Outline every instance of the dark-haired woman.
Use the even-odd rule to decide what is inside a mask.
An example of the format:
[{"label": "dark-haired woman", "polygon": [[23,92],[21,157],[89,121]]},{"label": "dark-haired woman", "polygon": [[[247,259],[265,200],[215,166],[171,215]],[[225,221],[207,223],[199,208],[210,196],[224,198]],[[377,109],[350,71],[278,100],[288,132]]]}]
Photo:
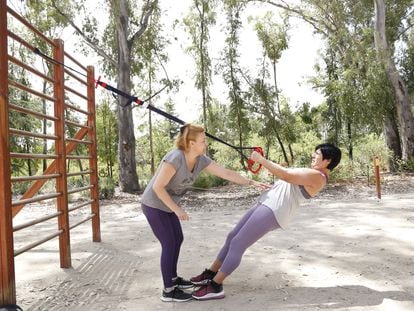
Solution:
[{"label": "dark-haired woman", "polygon": [[270,190],[260,196],[257,204],[250,209],[228,235],[226,240],[217,257],[209,268],[204,270],[200,275],[191,278],[193,284],[202,286],[197,290],[193,292],[193,298],[200,300],[217,299],[224,298],[223,281],[239,266],[242,257],[247,248],[251,246],[268,232],[280,228],[286,228],[302,201],[315,196],[325,185],[331,171],[339,164],[341,157],[341,150],[332,144],[321,144],[316,146],[312,157],[311,168],[301,168],[291,169],[283,167],[266,159],[257,152],[253,152],[250,158],[262,165],[279,179]]}]

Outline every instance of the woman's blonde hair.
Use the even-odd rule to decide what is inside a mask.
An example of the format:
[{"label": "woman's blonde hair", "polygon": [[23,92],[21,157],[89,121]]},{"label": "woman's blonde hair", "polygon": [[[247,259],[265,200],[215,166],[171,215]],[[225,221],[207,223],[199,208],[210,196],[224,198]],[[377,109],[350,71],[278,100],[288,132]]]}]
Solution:
[{"label": "woman's blonde hair", "polygon": [[175,142],[176,148],[177,148],[184,151],[188,151],[189,147],[189,142],[192,141],[196,141],[197,136],[200,134],[205,132],[205,130],[202,126],[196,125],[189,123],[187,123],[180,127],[180,131],[176,138]]}]

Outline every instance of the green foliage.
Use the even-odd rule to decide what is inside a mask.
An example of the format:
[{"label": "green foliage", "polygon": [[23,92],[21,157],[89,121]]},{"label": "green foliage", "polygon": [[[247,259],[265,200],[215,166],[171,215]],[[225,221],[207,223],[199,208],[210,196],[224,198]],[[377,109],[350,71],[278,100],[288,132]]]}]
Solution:
[{"label": "green foliage", "polygon": [[277,63],[281,57],[284,50],[288,49],[288,36],[287,32],[289,27],[288,17],[285,17],[281,23],[274,22],[274,14],[271,12],[267,12],[264,17],[260,19],[256,19],[255,28],[258,37],[266,53],[266,55],[272,63]]},{"label": "green foliage", "polygon": [[22,195],[28,190],[31,185],[31,182],[17,182],[12,184],[12,193],[15,195]]},{"label": "green foliage", "polygon": [[412,30],[407,33],[404,40],[405,46],[400,53],[401,57],[400,64],[402,72],[402,77],[407,86],[408,90],[411,95],[411,99],[414,100],[414,31]]},{"label": "green foliage", "polygon": [[195,87],[201,91],[202,97],[203,123],[204,127],[208,129],[208,113],[210,109],[212,99],[211,97],[210,90],[212,71],[211,59],[209,53],[208,44],[210,39],[209,30],[210,26],[214,25],[216,21],[216,14],[214,10],[217,4],[216,1],[206,0],[194,0],[191,11],[184,19],[184,23],[189,34],[190,35],[192,44],[187,48],[187,52],[191,54],[194,58],[196,66],[195,75]]},{"label": "green foliage", "polygon": [[99,179],[99,191],[100,199],[112,199],[115,193],[115,184],[112,178],[108,177],[104,177]]},{"label": "green foliage", "polygon": [[414,172],[414,160],[406,161],[399,159],[397,159],[398,171],[401,172]]},{"label": "green foliage", "polygon": [[174,142],[178,127],[178,125],[167,120],[155,121],[152,129],[153,153],[151,156],[149,133],[145,124],[140,125],[138,129],[140,134],[137,140],[136,146],[137,150],[136,155],[137,153],[137,171],[140,177],[141,185],[143,189],[152,177],[150,164],[152,155],[154,163],[156,169],[165,154],[174,148]]},{"label": "green foliage", "polygon": [[361,176],[365,176],[368,178],[372,177],[374,173],[374,159],[378,157],[380,166],[380,170],[387,170],[387,160],[390,155],[390,151],[386,148],[385,143],[383,138],[375,134],[370,134],[359,139],[354,146],[354,160],[349,159],[348,155],[343,152],[341,162],[337,168],[335,168],[331,175],[331,181],[351,181],[356,177]]},{"label": "green foliage", "polygon": [[96,119],[97,129],[96,133],[97,139],[97,152],[99,163],[101,168],[100,172],[100,176],[110,177],[116,179],[116,173],[115,168],[117,160],[118,136],[118,123],[115,111],[112,110],[108,101],[104,101],[96,108]]},{"label": "green foliage", "polygon": [[213,175],[212,175],[202,172],[197,178],[193,185],[194,187],[199,188],[207,189],[208,188],[222,186],[227,184],[228,182],[227,181]]}]

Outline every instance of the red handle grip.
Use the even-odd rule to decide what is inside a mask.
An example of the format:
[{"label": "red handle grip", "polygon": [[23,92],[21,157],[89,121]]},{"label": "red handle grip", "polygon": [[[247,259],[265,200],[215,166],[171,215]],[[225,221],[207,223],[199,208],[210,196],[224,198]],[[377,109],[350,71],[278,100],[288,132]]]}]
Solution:
[{"label": "red handle grip", "polygon": [[[260,163],[256,169],[253,169],[253,167],[255,163],[256,162],[248,158],[247,162],[248,166],[247,166],[249,170],[250,171],[254,174],[257,174],[260,170],[262,167],[262,165]],[[264,153],[262,148],[260,147],[253,147],[253,150],[259,153],[263,156],[264,156]]]}]

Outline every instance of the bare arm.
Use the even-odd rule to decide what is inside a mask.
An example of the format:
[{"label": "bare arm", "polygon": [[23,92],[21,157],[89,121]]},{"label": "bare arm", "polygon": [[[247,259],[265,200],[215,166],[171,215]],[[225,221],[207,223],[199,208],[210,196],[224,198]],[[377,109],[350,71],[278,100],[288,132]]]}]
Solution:
[{"label": "bare arm", "polygon": [[324,186],[326,181],[324,177],[317,170],[308,168],[294,169],[289,169],[282,166],[269,160],[268,160],[258,153],[254,151],[250,158],[256,162],[263,165],[270,172],[274,175],[283,180],[290,183],[298,185],[302,185],[311,188],[313,192],[317,192]]},{"label": "bare arm", "polygon": [[270,187],[269,185],[249,179],[234,171],[229,169],[227,169],[217,164],[216,162],[212,161],[205,169],[207,172],[211,174],[219,177],[226,180],[242,185],[253,185],[261,189],[266,189]]},{"label": "bare arm", "polygon": [[155,181],[153,185],[153,190],[160,200],[176,214],[180,220],[188,220],[189,218],[188,214],[179,206],[176,204],[168,193],[165,188],[173,176],[175,175],[176,171],[173,165],[169,164],[171,163],[164,162],[161,166],[157,175]]}]

